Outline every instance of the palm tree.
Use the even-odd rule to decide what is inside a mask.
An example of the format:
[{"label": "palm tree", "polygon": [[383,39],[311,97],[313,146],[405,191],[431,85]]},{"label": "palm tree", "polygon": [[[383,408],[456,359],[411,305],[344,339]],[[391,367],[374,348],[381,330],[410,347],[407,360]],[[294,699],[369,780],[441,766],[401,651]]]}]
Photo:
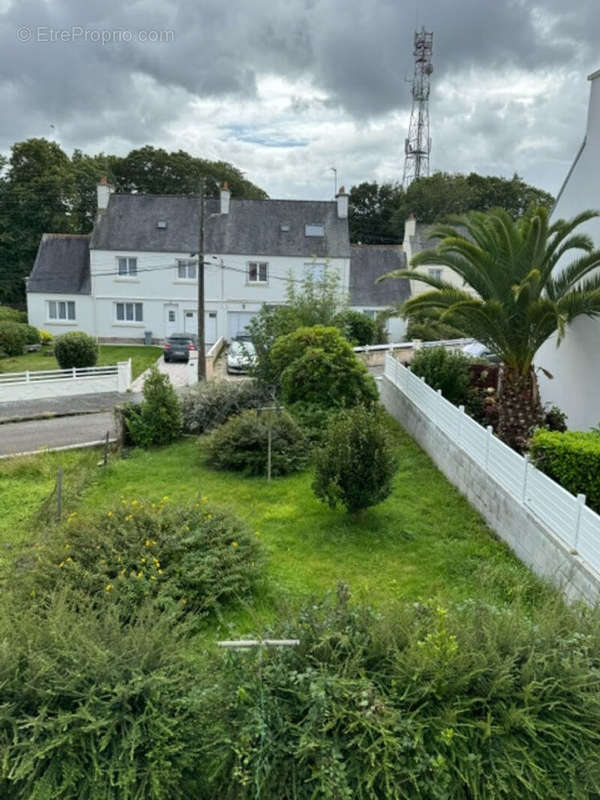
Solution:
[{"label": "palm tree", "polygon": [[[536,208],[515,222],[502,208],[485,213],[476,211],[449,220],[450,224],[437,224],[430,229],[429,237],[440,240],[435,248],[418,253],[412,260],[411,269],[392,272],[383,278],[411,278],[427,284],[433,289],[408,300],[404,306],[404,313],[437,312],[443,322],[448,322],[489,347],[503,361],[499,389],[499,436],[518,451],[525,448],[532,428],[540,422],[542,414],[533,359],[540,346],[557,331],[559,344],[567,327],[577,316],[600,316],[600,275],[590,275],[600,264],[600,255],[589,236],[574,231],[581,224],[600,214],[587,210],[570,220],[558,220],[550,225],[548,208]],[[444,281],[413,269],[422,265],[438,265],[450,267],[472,291],[455,287]],[[580,251],[565,265],[563,257],[570,251]],[[552,273],[560,260],[555,278]]]}]

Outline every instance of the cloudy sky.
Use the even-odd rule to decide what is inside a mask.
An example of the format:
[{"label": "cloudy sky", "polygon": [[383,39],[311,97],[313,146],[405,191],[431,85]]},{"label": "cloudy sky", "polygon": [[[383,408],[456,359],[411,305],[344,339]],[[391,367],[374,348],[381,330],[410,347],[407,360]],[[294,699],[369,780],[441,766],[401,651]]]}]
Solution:
[{"label": "cloudy sky", "polygon": [[274,197],[328,198],[333,192],[332,165],[346,187],[363,180],[401,180],[410,107],[410,78],[413,68],[412,44],[415,27],[424,26],[435,34],[431,101],[432,169],[512,176],[515,171],[531,182],[556,194],[583,136],[589,88],[586,76],[600,66],[600,17],[594,0],[387,0],[39,0],[0,0],[0,152],[31,136],[52,136],[68,151],[124,153],[145,143],[232,162]]}]

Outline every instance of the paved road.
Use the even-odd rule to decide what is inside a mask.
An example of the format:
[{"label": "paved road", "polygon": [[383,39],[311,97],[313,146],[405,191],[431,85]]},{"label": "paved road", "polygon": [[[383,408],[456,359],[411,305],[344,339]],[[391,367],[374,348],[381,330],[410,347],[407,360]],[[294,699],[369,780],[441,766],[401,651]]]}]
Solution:
[{"label": "paved road", "polygon": [[4,424],[0,426],[0,455],[35,451],[51,447],[61,447],[87,443],[104,439],[108,430],[112,438],[115,433],[114,416],[110,411],[96,414],[89,414],[72,417],[62,417],[53,419]]}]

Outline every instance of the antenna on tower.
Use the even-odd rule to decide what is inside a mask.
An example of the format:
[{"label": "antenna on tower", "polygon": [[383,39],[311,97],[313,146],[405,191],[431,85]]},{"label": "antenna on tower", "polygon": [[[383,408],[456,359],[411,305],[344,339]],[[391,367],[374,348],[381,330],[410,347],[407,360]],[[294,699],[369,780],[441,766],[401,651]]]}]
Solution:
[{"label": "antenna on tower", "polygon": [[412,97],[412,104],[408,135],[405,141],[405,158],[403,178],[403,185],[405,189],[415,179],[429,175],[429,162],[431,146],[429,111],[430,77],[433,71],[432,59],[433,33],[425,31],[424,26],[420,32],[416,30],[414,38],[414,47],[415,65],[411,91]]}]

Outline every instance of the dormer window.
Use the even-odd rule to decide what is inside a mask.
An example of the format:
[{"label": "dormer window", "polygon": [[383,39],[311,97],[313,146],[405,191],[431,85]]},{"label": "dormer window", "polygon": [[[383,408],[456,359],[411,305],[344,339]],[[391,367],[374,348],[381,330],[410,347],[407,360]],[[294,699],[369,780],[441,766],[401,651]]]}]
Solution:
[{"label": "dormer window", "polygon": [[160,229],[167,229],[168,225],[166,220],[159,220],[157,223],[157,228]]},{"label": "dormer window", "polygon": [[310,237],[324,237],[325,233],[323,224],[305,224],[305,236]]},{"label": "dormer window", "polygon": [[290,230],[290,225],[287,223],[281,223],[280,227],[280,231],[283,232],[289,232]]}]

